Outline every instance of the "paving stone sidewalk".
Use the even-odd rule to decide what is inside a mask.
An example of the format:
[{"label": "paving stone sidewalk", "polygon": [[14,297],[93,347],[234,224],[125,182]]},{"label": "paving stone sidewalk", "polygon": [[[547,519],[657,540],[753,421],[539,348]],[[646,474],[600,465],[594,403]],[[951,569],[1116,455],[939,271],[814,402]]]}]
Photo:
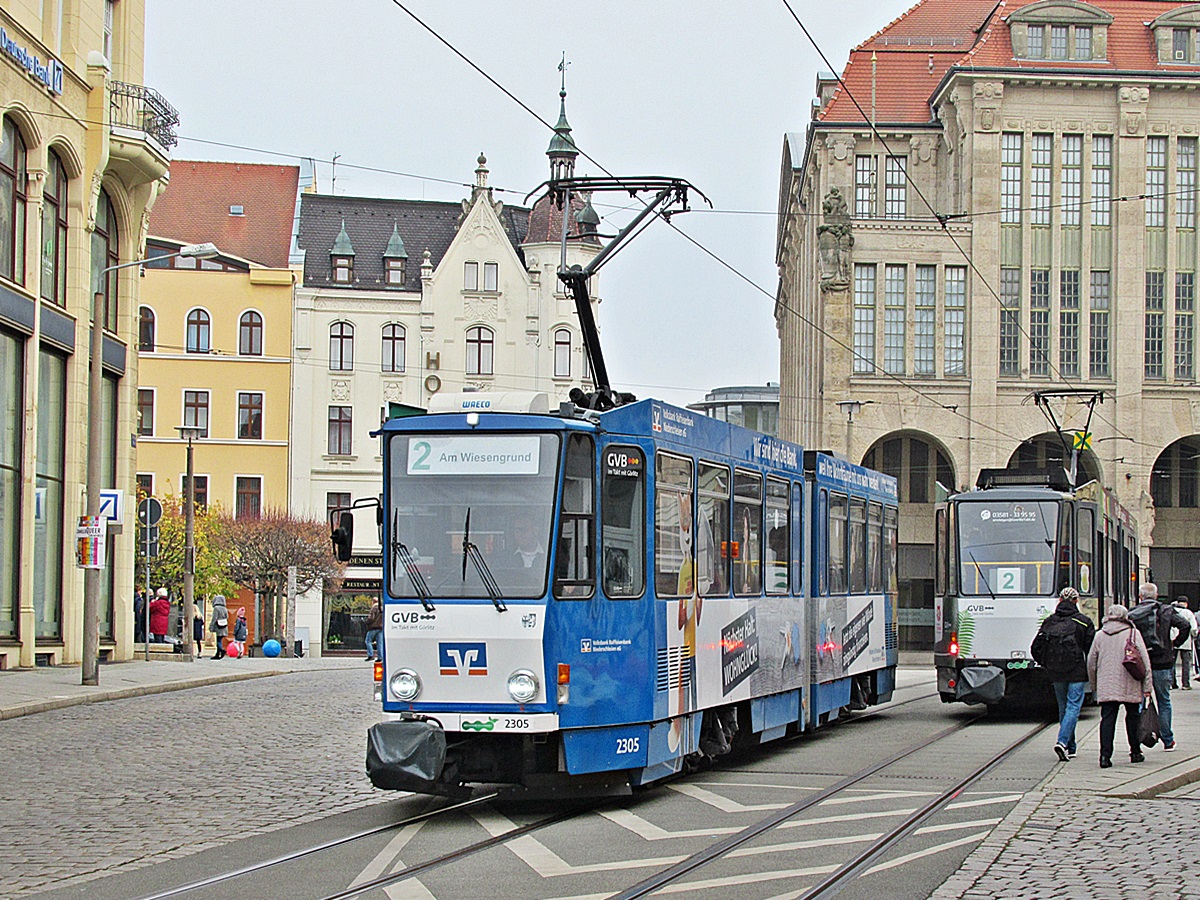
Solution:
[{"label": "paving stone sidewalk", "polygon": [[[1038,790],[1028,793],[964,863],[962,867],[933,893],[930,900],[1051,900],[1058,897],[1073,900],[1145,900],[1149,898],[1200,898],[1200,741],[1200,691],[1172,691],[1173,724],[1178,750],[1167,754],[1160,745],[1145,752],[1146,763],[1130,764],[1127,753],[1116,753],[1112,769],[1099,770],[1099,710],[1087,709],[1078,729],[1079,751],[1076,760],[1059,764]],[[1117,748],[1121,748],[1124,737],[1123,720],[1118,723]]]}]

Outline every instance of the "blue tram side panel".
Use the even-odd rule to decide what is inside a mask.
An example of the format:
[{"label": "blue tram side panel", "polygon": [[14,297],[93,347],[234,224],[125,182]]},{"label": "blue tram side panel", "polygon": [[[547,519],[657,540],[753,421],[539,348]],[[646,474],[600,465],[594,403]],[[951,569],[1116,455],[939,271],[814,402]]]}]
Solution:
[{"label": "blue tram side panel", "polygon": [[623,790],[681,771],[686,757],[727,753],[733,740],[759,742],[815,726],[847,706],[889,700],[895,672],[895,480],[883,474],[664,403],[648,399],[601,413],[551,416],[543,399],[521,414],[490,411],[479,394],[468,396],[472,409],[388,421],[381,430],[384,462],[384,722],[371,730],[367,768],[377,786],[443,793],[471,783],[504,783],[536,790]]}]

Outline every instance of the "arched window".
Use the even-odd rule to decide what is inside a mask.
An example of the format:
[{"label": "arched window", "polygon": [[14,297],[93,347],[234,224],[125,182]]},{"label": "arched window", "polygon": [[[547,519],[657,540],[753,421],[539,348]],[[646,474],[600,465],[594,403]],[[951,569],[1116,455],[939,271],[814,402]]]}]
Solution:
[{"label": "arched window", "polygon": [[0,275],[23,285],[25,280],[25,232],[26,210],[27,160],[25,143],[13,121],[5,116],[0,131]]},{"label": "arched window", "polygon": [[154,352],[156,348],[156,320],[155,313],[149,307],[141,306],[139,310],[139,352]]},{"label": "arched window", "polygon": [[487,327],[477,326],[468,329],[466,335],[467,352],[466,367],[466,375],[493,375],[493,356],[494,336],[492,331]]},{"label": "arched window", "polygon": [[261,315],[254,311],[247,311],[241,315],[239,322],[239,355],[248,356],[261,356],[263,352],[263,320]]},{"label": "arched window", "polygon": [[571,373],[571,332],[567,329],[561,328],[554,331],[554,377],[569,377]]},{"label": "arched window", "polygon": [[41,278],[41,297],[60,306],[66,306],[66,272],[68,193],[68,181],[64,166],[56,153],[51,149],[48,154],[47,176],[43,194]]},{"label": "arched window", "polygon": [[103,324],[106,330],[116,333],[118,326],[118,271],[103,272],[105,268],[117,265],[119,260],[118,222],[113,205],[106,191],[102,190],[98,199],[96,221],[91,240],[92,276],[92,290],[103,294],[104,304]]},{"label": "arched window", "polygon": [[186,352],[191,353],[210,353],[210,334],[211,322],[209,314],[205,311],[199,308],[191,310],[188,314],[186,322]]},{"label": "arched window", "polygon": [[350,323],[342,322],[336,322],[330,328],[330,347],[329,370],[334,371],[353,371],[353,354],[354,328]]},{"label": "arched window", "polygon": [[386,324],[382,330],[382,372],[405,372],[405,330],[403,326],[398,324]]}]

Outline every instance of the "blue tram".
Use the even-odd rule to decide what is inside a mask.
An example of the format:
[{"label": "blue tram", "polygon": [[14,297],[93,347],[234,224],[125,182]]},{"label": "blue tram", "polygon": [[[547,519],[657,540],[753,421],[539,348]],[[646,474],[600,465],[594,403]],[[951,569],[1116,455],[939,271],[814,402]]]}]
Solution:
[{"label": "blue tram", "polygon": [[617,793],[680,772],[688,762],[817,727],[843,711],[889,700],[895,685],[897,489],[892,477],[655,400],[632,402],[601,412],[566,404],[551,413],[546,394],[473,394],[440,397],[427,415],[388,421],[383,427],[384,661],[375,668],[385,718],[368,733],[368,773],[376,787],[451,794],[470,784],[498,784],[540,792]]}]

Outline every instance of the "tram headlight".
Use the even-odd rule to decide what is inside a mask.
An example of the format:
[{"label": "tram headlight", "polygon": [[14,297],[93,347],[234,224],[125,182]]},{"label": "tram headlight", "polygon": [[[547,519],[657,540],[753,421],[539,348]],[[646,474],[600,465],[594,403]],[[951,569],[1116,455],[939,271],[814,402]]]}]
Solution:
[{"label": "tram headlight", "polygon": [[408,702],[415,700],[420,693],[422,685],[418,674],[410,669],[400,669],[392,677],[390,681],[390,687],[393,694],[397,699]]},{"label": "tram headlight", "polygon": [[519,670],[512,673],[509,677],[507,683],[508,692],[515,702],[523,704],[530,702],[536,697],[539,689],[539,683],[535,674],[528,670]]}]

